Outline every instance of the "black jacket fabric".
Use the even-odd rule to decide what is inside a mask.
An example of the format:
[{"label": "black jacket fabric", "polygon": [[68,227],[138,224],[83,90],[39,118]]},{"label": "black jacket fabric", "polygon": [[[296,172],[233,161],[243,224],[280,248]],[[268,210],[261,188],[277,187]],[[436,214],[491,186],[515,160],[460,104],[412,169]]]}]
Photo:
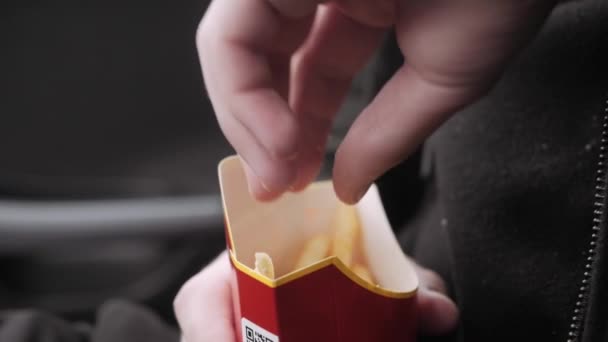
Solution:
[{"label": "black jacket fabric", "polygon": [[[405,248],[423,264],[439,271],[449,282],[453,296],[463,312],[459,338],[468,341],[565,341],[578,335],[581,341],[608,341],[607,291],[605,258],[606,232],[604,190],[595,187],[605,187],[606,163],[599,164],[603,138],[602,133],[608,106],[608,2],[591,0],[568,3],[556,9],[539,37],[509,68],[500,82],[487,97],[452,118],[429,140],[424,149],[421,167],[425,189],[420,210],[407,222],[402,239]],[[582,329],[569,336],[577,300],[587,316]],[[599,219],[599,234],[591,270],[586,270],[593,233],[594,219]],[[583,284],[586,271],[594,275]],[[582,285],[591,290],[579,291]]]},{"label": "black jacket fabric", "polygon": [[[478,341],[608,341],[608,269],[605,259],[607,239],[605,188],[606,163],[600,163],[608,93],[608,3],[604,0],[582,0],[564,4],[555,10],[539,36],[511,65],[501,80],[487,96],[446,123],[425,143],[420,164],[420,179],[409,171],[407,182],[422,190],[413,212],[410,201],[403,210],[409,213],[400,238],[405,250],[424,265],[436,270],[447,280],[451,293],[461,310],[461,323],[457,334],[438,340]],[[144,309],[122,302],[113,302],[102,308],[95,324],[91,326],[69,322],[36,311],[4,312],[0,319],[0,342],[71,341],[119,342],[124,341],[177,341],[177,330],[167,326]],[[398,203],[391,203],[391,208],[399,208]]]}]

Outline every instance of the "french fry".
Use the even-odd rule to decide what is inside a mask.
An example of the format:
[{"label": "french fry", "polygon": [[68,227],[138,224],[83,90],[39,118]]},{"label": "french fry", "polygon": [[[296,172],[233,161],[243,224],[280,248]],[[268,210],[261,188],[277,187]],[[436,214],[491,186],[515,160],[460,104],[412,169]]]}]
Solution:
[{"label": "french fry", "polygon": [[[309,266],[323,259],[331,254],[339,258],[344,265],[349,268],[359,277],[367,282],[371,283],[375,282],[374,278],[367,265],[364,259],[364,253],[358,250],[362,247],[359,239],[361,239],[361,229],[356,209],[352,206],[347,205],[343,203],[339,203],[330,224],[331,231],[326,233],[321,233],[314,236],[305,243],[295,263],[294,270],[297,270]],[[274,269],[270,257],[264,253],[256,253],[256,272],[257,272],[269,278],[274,278]]]},{"label": "french fry", "polygon": [[356,264],[352,267],[352,271],[360,277],[370,283],[374,283],[371,273],[368,268],[361,264]]},{"label": "french fry", "polygon": [[255,267],[254,271],[270,279],[275,279],[275,273],[273,263],[271,257],[267,253],[257,252],[255,254]]},{"label": "french fry", "polygon": [[354,250],[360,229],[357,217],[356,209],[352,206],[340,203],[336,211],[332,224],[335,230],[334,238],[332,242],[332,253],[336,256],[348,267],[352,267],[354,256]]},{"label": "french fry", "polygon": [[295,269],[299,269],[310,265],[328,256],[330,245],[331,244],[330,237],[326,234],[319,234],[307,242],[304,247],[295,265]]}]

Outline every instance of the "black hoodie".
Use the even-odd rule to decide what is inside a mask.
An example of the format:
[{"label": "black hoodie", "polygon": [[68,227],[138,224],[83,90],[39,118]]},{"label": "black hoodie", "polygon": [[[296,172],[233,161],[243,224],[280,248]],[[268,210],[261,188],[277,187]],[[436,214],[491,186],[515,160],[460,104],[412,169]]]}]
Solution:
[{"label": "black hoodie", "polygon": [[405,249],[423,264],[440,272],[448,282],[463,315],[458,338],[470,341],[608,341],[608,291],[606,259],[606,184],[608,140],[608,1],[591,0],[563,4],[555,10],[539,36],[510,67],[490,94],[451,119],[430,138],[423,149],[421,172],[424,186],[418,210],[406,223],[402,239]]}]

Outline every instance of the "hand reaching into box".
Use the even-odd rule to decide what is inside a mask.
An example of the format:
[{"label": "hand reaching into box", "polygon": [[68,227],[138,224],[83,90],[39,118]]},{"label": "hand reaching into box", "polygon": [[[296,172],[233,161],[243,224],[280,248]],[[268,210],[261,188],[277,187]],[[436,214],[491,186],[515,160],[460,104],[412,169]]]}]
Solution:
[{"label": "hand reaching into box", "polygon": [[345,203],[355,203],[375,179],[408,156],[432,132],[459,109],[470,104],[489,91],[509,62],[534,36],[557,1],[553,0],[457,1],[347,0],[328,1],[312,0],[218,0],[212,2],[198,30],[197,45],[207,89],[222,130],[239,155],[247,161],[250,190],[259,199],[270,200],[287,191],[300,190],[315,179],[321,163],[334,116],[342,104],[352,81],[378,48],[386,32],[394,29],[399,47],[407,62],[398,70],[354,123],[336,153],[333,177],[337,194]]}]

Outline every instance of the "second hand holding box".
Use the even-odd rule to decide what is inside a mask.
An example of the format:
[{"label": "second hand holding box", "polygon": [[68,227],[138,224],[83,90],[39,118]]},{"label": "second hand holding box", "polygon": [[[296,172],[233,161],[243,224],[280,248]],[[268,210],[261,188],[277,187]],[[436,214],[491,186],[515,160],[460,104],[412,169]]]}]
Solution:
[{"label": "second hand holding box", "polygon": [[238,157],[230,157],[220,162],[219,173],[226,223],[227,244],[233,269],[232,282],[233,299],[238,341],[249,342],[354,342],[387,341],[412,342],[416,340],[416,315],[415,304],[418,280],[411,264],[402,251],[387,220],[377,188],[373,186],[356,206],[350,207],[343,204],[336,198],[330,181],[314,183],[301,193],[285,195],[273,202],[263,203],[254,200],[249,193],[243,168]]}]

